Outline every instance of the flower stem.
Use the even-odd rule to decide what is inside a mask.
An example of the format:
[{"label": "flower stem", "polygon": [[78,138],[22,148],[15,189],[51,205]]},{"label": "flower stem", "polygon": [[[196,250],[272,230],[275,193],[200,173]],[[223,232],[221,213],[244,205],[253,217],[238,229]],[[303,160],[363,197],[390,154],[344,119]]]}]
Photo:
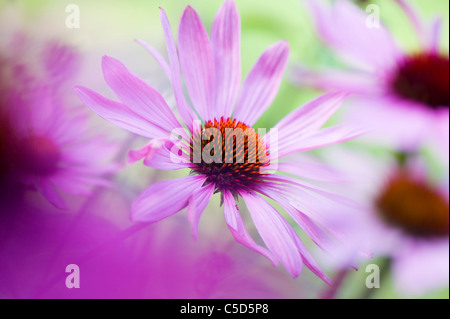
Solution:
[{"label": "flower stem", "polygon": [[332,282],[332,285],[327,287],[320,295],[320,299],[335,299],[338,292],[342,286],[349,272],[350,268],[343,268],[337,272]]}]

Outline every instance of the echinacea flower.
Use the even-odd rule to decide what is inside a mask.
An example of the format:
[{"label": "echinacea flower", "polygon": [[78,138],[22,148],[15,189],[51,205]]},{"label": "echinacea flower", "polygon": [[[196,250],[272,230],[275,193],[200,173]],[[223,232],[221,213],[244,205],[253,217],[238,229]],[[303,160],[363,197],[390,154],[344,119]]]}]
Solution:
[{"label": "echinacea flower", "polygon": [[[377,257],[386,257],[389,261],[397,291],[409,295],[419,295],[449,286],[449,185],[448,166],[440,168],[440,174],[433,174],[428,164],[420,155],[410,156],[400,162],[392,157],[374,157],[362,152],[334,152],[328,154],[342,171],[346,170],[354,177],[352,186],[347,189],[352,195],[354,199],[368,204],[368,209],[359,213],[356,218],[338,221],[347,232],[354,243],[353,249],[367,248]],[[347,246],[344,250],[336,247],[333,253],[340,256],[355,256]],[[341,263],[338,267],[347,266]],[[340,260],[345,263],[345,259]]]},{"label": "echinacea flower", "polygon": [[315,71],[306,66],[299,66],[292,76],[293,81],[303,86],[308,85],[327,91],[342,90],[355,93],[354,98],[349,99],[346,120],[358,122],[373,131],[372,137],[377,141],[403,151],[414,151],[425,142],[432,142],[443,154],[448,153],[449,119],[449,61],[448,52],[444,52],[440,49],[441,19],[437,19],[430,25],[423,20],[405,0],[396,1],[410,19],[412,26],[411,30],[419,41],[419,48],[412,51],[401,48],[397,40],[386,26],[373,20],[376,13],[362,10],[350,1],[340,0],[331,3],[313,0],[307,2],[321,40],[328,46],[344,67],[325,67]]},{"label": "echinacea flower", "polygon": [[1,197],[7,202],[20,196],[21,191],[31,188],[39,192],[50,202],[58,208],[65,208],[66,204],[61,195],[61,191],[71,194],[86,195],[90,193],[93,186],[108,184],[102,176],[117,167],[111,161],[116,147],[101,136],[93,136],[89,133],[88,116],[85,112],[69,107],[70,103],[65,96],[70,89],[65,83],[77,68],[78,54],[69,47],[51,42],[46,44],[41,58],[36,58],[40,63],[32,66],[26,63],[28,42],[24,41],[23,48],[18,49],[17,55],[11,56],[5,53],[1,58],[0,65],[0,179]]},{"label": "echinacea flower", "polygon": [[[320,205],[334,200],[341,205],[347,204],[346,200],[300,179],[271,172],[274,161],[296,153],[346,141],[358,136],[361,132],[353,127],[337,126],[319,130],[346,98],[346,93],[332,93],[319,97],[289,114],[267,135],[261,135],[252,127],[272,102],[277,92],[288,60],[289,46],[284,40],[269,47],[258,60],[241,87],[240,48],[240,18],[235,3],[229,0],[222,5],[213,22],[210,39],[196,11],[190,5],[184,10],[179,27],[177,50],[166,14],[161,8],[161,18],[167,46],[169,63],[152,47],[138,40],[157,60],[172,84],[178,110],[185,129],[159,93],[130,72],[122,63],[106,55],[102,62],[104,78],[121,102],[110,100],[84,87],[77,87],[76,91],[83,102],[105,119],[132,132],[151,139],[150,143],[138,151],[130,151],[130,161],[136,161],[143,158],[146,166],[167,170],[190,169],[189,176],[156,183],[147,188],[132,205],[131,216],[134,221],[155,222],[170,216],[187,207],[187,214],[195,237],[200,217],[214,192],[221,193],[226,222],[236,241],[265,256],[275,265],[281,262],[292,276],[299,276],[303,263],[324,281],[328,280],[289,223],[262,195],[275,200],[318,245],[324,244],[330,237],[320,226]],[[247,230],[236,204],[237,197],[243,197],[255,225],[267,248],[261,246],[254,241]],[[279,171],[301,177],[310,168],[306,165],[298,166],[295,159],[278,164]],[[182,74],[187,89],[192,107],[183,93]],[[247,135],[227,136],[227,132],[235,133],[239,130]],[[278,132],[278,142],[274,137]],[[318,171],[317,178],[322,178]]]}]

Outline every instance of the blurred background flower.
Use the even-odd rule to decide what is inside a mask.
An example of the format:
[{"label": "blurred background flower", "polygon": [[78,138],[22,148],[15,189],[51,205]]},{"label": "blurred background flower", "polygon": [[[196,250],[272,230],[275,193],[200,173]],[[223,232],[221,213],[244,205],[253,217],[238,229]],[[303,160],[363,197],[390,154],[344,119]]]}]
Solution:
[{"label": "blurred background flower", "polygon": [[[131,223],[129,217],[129,205],[148,184],[182,176],[176,172],[161,173],[155,169],[138,165],[126,165],[126,151],[143,145],[145,140],[132,136],[88,112],[86,122],[89,136],[107,135],[105,141],[116,143],[124,147],[115,150],[115,161],[124,167],[114,174],[102,175],[107,184],[89,183],[92,196],[61,194],[68,209],[63,211],[27,190],[26,195],[12,200],[18,189],[8,188],[2,194],[12,206],[1,206],[0,247],[0,297],[5,298],[98,298],[102,297],[123,298],[253,298],[314,298],[325,295],[329,288],[308,270],[294,280],[284,269],[272,267],[263,257],[236,244],[216,208],[220,205],[220,198],[213,197],[200,223],[198,241],[194,242],[184,213],[158,224],[141,226]],[[222,4],[223,0],[109,1],[0,0],[0,67],[9,69],[19,61],[35,79],[42,79],[42,68],[46,71],[45,84],[56,89],[49,93],[38,85],[31,96],[40,102],[56,98],[68,106],[68,122],[76,121],[72,111],[78,111],[79,101],[71,88],[76,84],[94,88],[107,98],[115,98],[103,82],[100,60],[106,54],[126,62],[129,69],[157,89],[173,109],[176,104],[169,81],[145,49],[134,42],[136,38],[149,42],[160,52],[166,52],[159,16],[159,7],[163,5],[174,30],[178,29],[179,18],[187,4],[195,7],[208,31],[211,27],[215,13]],[[290,43],[291,65],[300,61],[311,69],[323,67],[342,70],[345,66],[320,38],[313,16],[305,1],[291,0],[270,1],[236,0],[242,23],[242,74],[246,75],[265,48],[281,39]],[[411,297],[405,291],[416,292],[415,297],[448,298],[448,278],[423,276],[422,286],[409,279],[419,273],[430,275],[433,267],[449,267],[441,259],[443,254],[438,246],[417,245],[409,258],[399,258],[383,276],[380,289],[366,289],[366,265],[375,263],[381,266],[387,253],[376,255],[375,259],[356,259],[359,270],[347,270],[345,277],[339,280],[340,270],[331,262],[323,270],[340,284],[334,297],[347,298],[394,298]],[[373,203],[366,194],[380,194],[381,186],[396,168],[405,148],[398,148],[389,135],[383,144],[380,137],[351,142],[337,149],[340,156],[330,151],[314,151],[308,159],[299,158],[311,174],[317,169],[335,179],[337,172],[317,164],[318,160],[365,179],[364,190],[354,190],[358,183],[346,180],[337,183],[323,182],[371,208]],[[357,5],[351,12],[368,16],[367,6],[374,3],[380,10],[380,19],[403,52],[420,52],[424,50],[424,36],[411,31],[411,23],[404,9],[395,0],[351,1]],[[435,133],[444,141],[425,139],[409,158],[422,158],[420,184],[436,190],[439,180],[447,183],[443,197],[448,200],[448,147],[444,136],[448,129],[448,111],[446,121],[440,123],[444,133]],[[271,128],[293,109],[323,92],[319,88],[299,86],[284,79],[272,105],[256,123],[255,128]],[[436,0],[405,0],[414,8],[429,32],[432,21],[439,15],[441,33],[434,32],[433,43],[439,43],[439,51],[448,57],[448,2]],[[67,289],[65,269],[68,264],[80,265],[81,289]],[[4,169],[5,152],[4,124],[0,122],[0,175]],[[6,98],[2,87],[9,87],[17,80],[2,76],[0,102]],[[418,125],[423,122],[419,117],[417,122],[398,122],[398,128]],[[309,249],[315,244],[294,224]],[[386,118],[375,112],[369,123],[382,123]],[[19,43],[32,43],[32,49],[23,50]],[[64,134],[78,134],[71,124]],[[338,113],[327,125],[343,120]],[[105,154],[93,150],[86,153],[94,157]],[[79,29],[75,15],[74,3],[79,10]],[[362,222],[373,228],[375,224],[363,218]],[[248,228],[251,235],[256,233],[255,228]],[[443,243],[448,249],[448,234]],[[11,45],[12,34],[17,36]]]}]

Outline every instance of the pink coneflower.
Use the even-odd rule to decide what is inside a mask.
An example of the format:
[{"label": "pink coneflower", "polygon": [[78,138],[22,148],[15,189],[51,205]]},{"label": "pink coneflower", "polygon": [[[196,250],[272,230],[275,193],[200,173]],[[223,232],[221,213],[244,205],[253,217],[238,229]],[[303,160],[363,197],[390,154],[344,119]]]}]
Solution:
[{"label": "pink coneflower", "polygon": [[[342,170],[346,170],[355,177],[352,185],[345,191],[352,194],[352,198],[368,204],[368,209],[351,219],[337,221],[353,239],[353,250],[364,246],[372,251],[375,257],[386,257],[389,261],[397,291],[410,295],[420,295],[440,288],[449,287],[449,185],[448,164],[442,163],[439,174],[435,174],[421,156],[410,156],[400,162],[389,157],[372,157],[360,152],[333,152],[328,154],[338,163]],[[336,247],[333,253],[339,256],[356,256],[348,247],[344,250]],[[351,258],[341,259],[341,262],[348,262]],[[339,267],[346,266],[340,263]]]},{"label": "pink coneflower", "polygon": [[323,90],[343,90],[357,94],[349,102],[348,117],[375,131],[373,136],[379,142],[388,143],[405,151],[415,150],[418,144],[428,141],[438,143],[438,148],[443,149],[443,154],[448,153],[449,103],[449,61],[448,52],[442,53],[439,48],[440,29],[442,21],[438,19],[431,25],[426,24],[404,0],[396,0],[400,6],[410,19],[420,44],[419,48],[412,52],[400,48],[390,31],[382,24],[377,25],[370,16],[371,12],[365,12],[349,1],[339,0],[331,4],[324,1],[307,1],[319,34],[324,43],[331,48],[340,61],[345,65],[347,69],[332,67],[327,69],[313,71],[307,67],[299,67],[293,74],[293,81],[301,85],[310,85]]},{"label": "pink coneflower", "polygon": [[[160,94],[126,69],[119,61],[109,57],[103,57],[103,72],[106,81],[122,102],[115,102],[81,86],[76,89],[81,100],[102,117],[134,133],[153,139],[145,148],[130,153],[130,160],[135,161],[144,158],[144,164],[151,167],[172,170],[187,168],[192,172],[189,176],[153,184],[138,197],[131,209],[132,219],[136,221],[155,222],[170,216],[187,207],[187,215],[196,237],[200,217],[214,192],[219,192],[223,201],[226,222],[236,241],[265,256],[275,264],[281,262],[294,278],[300,274],[303,263],[322,279],[329,281],[308,252],[291,225],[261,194],[277,201],[316,243],[323,244],[330,236],[316,224],[320,221],[320,202],[335,200],[342,203],[344,199],[296,178],[270,172],[275,160],[300,152],[350,140],[361,132],[341,125],[319,130],[345,99],[346,93],[331,93],[313,100],[285,117],[275,128],[278,133],[278,143],[252,128],[257,120],[271,104],[277,92],[288,60],[289,45],[283,40],[268,48],[258,60],[241,87],[240,48],[240,18],[234,1],[226,1],[220,9],[213,23],[210,40],[196,11],[188,5],[180,21],[177,51],[166,14],[161,8],[161,18],[165,36],[170,64],[150,46],[140,41],[155,57],[172,83],[180,117],[186,126],[185,130]],[[237,197],[242,197],[267,249],[256,243],[247,231],[236,203]],[[309,167],[296,165],[296,159],[279,164],[280,171],[298,176]],[[227,138],[227,131],[235,132],[236,128],[248,133],[246,137]],[[183,95],[180,66],[192,106]],[[205,133],[222,133],[221,137],[211,140]],[[202,157],[196,162],[196,147],[200,147]],[[223,144],[226,148],[210,150],[211,146]],[[226,149],[227,141],[231,141],[232,149]],[[181,154],[182,160],[174,161],[174,157]],[[172,131],[181,139],[173,139]],[[204,158],[204,152],[213,158]]]},{"label": "pink coneflower", "polygon": [[25,62],[26,54],[19,50],[24,56],[2,56],[0,63],[0,155],[0,185],[3,198],[7,201],[25,189],[30,188],[40,192],[49,202],[60,208],[66,207],[60,193],[62,191],[71,194],[89,194],[93,186],[108,184],[101,176],[115,167],[109,161],[114,152],[114,146],[99,136],[92,136],[89,132],[88,115],[68,106],[67,96],[68,86],[64,84],[73,73],[68,71],[77,67],[78,54],[68,47],[51,42],[46,44],[42,59],[35,58],[40,62],[32,67]]}]

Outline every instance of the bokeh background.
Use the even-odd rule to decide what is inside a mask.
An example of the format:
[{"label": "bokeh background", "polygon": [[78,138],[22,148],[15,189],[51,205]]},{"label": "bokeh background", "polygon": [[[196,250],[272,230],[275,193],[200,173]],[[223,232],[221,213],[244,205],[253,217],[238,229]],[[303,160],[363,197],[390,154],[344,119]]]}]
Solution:
[{"label": "bokeh background", "polygon": [[[109,187],[98,187],[90,198],[64,195],[70,210],[61,212],[45,202],[35,209],[23,208],[16,210],[14,220],[3,232],[0,247],[0,298],[7,298],[220,298],[317,298],[327,290],[327,286],[306,269],[299,278],[292,279],[282,267],[275,268],[264,258],[234,242],[224,222],[218,196],[214,197],[201,219],[198,242],[193,240],[187,219],[183,212],[159,223],[140,228],[129,221],[128,207],[137,194],[152,182],[184,175],[178,172],[163,172],[146,167],[139,163],[126,165],[126,151],[144,144],[145,140],[128,134],[89,112],[91,125],[121,146],[117,158],[123,166],[117,174],[110,177],[113,185]],[[165,45],[159,17],[159,6],[164,8],[175,31],[185,6],[190,5],[196,9],[208,31],[222,0],[87,0],[83,1],[67,0],[0,0],[0,50],[9,52],[7,38],[18,31],[25,34],[37,44],[52,40],[71,46],[79,52],[82,60],[78,74],[71,80],[71,84],[87,86],[109,97],[114,97],[102,78],[101,57],[107,55],[118,59],[136,74],[163,93],[167,100],[173,102],[170,85],[154,59],[133,40],[139,38],[151,44],[165,55]],[[246,75],[261,53],[271,44],[281,39],[287,40],[291,47],[290,63],[299,62],[313,66],[337,64],[332,54],[319,40],[313,24],[301,0],[262,1],[258,0],[236,0],[242,23],[242,75]],[[274,102],[255,126],[271,128],[290,111],[319,94],[317,90],[292,84],[285,79]],[[354,1],[363,8],[371,2],[381,6],[381,20],[386,23],[405,48],[414,49],[418,44],[405,15],[393,1],[381,0],[377,1]],[[432,18],[438,14],[443,17],[442,51],[448,52],[449,40],[449,2],[445,0],[411,0],[425,17]],[[367,275],[363,262],[357,271],[351,271],[345,279],[336,296],[340,298],[359,298],[366,295],[365,281]],[[370,298],[408,298],[394,287],[391,274],[385,274],[381,288],[370,293]],[[77,263],[81,270],[81,289],[70,289],[65,288],[65,264]],[[80,8],[80,28],[67,29],[65,22],[68,14],[65,7],[74,3]],[[449,287],[445,287],[413,298],[449,298]],[[370,151],[376,157],[383,149],[371,146]],[[325,271],[333,278],[336,272],[324,266]],[[360,144],[351,142],[342,147],[354,148]],[[73,90],[67,90],[67,95],[76,101]],[[31,54],[27,63],[36,63]],[[366,260],[368,264],[382,261]]]}]

